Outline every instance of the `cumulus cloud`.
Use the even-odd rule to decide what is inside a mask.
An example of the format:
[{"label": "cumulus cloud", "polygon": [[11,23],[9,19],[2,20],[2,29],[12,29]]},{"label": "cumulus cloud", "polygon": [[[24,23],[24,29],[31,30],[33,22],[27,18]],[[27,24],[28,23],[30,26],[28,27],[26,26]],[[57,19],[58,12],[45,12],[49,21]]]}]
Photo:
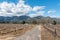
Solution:
[{"label": "cumulus cloud", "polygon": [[[24,1],[20,0],[19,3],[18,2],[16,6],[14,3],[10,3],[6,2],[0,3],[0,16],[18,16],[24,15],[30,11],[31,11],[32,8],[28,5],[26,5],[25,6]],[[3,15],[3,14],[4,14],[5,15]]]},{"label": "cumulus cloud", "polygon": [[13,7],[14,9],[15,4],[13,3],[2,2],[4,3],[0,3],[0,16],[9,16],[13,15],[13,12],[11,11],[12,9]]},{"label": "cumulus cloud", "polygon": [[33,11],[37,11],[45,9],[45,6],[35,6],[33,9]]},{"label": "cumulus cloud", "polygon": [[28,16],[32,17],[41,16],[39,15],[43,16],[45,12],[46,11],[40,11],[29,15]]},{"label": "cumulus cloud", "polygon": [[52,17],[53,18],[57,16],[55,16],[56,10],[49,10],[48,12],[48,16]]},{"label": "cumulus cloud", "polygon": [[49,14],[55,13],[57,11],[55,10],[49,10],[48,13]]},{"label": "cumulus cloud", "polygon": [[39,15],[43,15],[44,11],[40,11],[46,8],[44,7],[46,6],[36,6],[32,8],[32,7],[23,3],[26,1],[20,0],[19,1],[17,4],[5,2],[0,3],[0,16],[20,16],[25,15],[30,12],[32,11],[36,13],[37,14],[30,14],[30,16],[34,15],[38,16]]}]

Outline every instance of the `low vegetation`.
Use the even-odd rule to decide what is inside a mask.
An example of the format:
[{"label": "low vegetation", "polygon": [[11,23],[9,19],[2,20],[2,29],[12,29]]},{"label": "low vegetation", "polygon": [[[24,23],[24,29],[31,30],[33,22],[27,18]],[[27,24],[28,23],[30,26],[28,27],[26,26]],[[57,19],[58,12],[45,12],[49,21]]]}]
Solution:
[{"label": "low vegetation", "polygon": [[60,40],[60,25],[55,25],[55,23],[54,21],[54,25],[45,25],[42,27],[41,36],[41,40]]},{"label": "low vegetation", "polygon": [[18,24],[0,24],[0,36],[3,35],[9,35],[7,34],[12,35],[21,35],[27,31],[33,28],[35,26],[31,24],[32,25],[28,25]]}]

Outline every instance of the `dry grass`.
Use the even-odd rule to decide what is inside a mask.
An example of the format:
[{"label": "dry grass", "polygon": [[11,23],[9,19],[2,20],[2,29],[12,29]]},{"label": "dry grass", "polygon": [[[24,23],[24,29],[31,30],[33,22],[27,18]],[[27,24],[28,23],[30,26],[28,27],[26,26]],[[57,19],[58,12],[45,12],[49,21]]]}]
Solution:
[{"label": "dry grass", "polygon": [[19,24],[0,24],[0,38],[1,40],[7,37],[11,38],[10,37],[10,35],[12,39],[13,37],[22,35],[26,32],[36,26],[32,24],[27,25]]},{"label": "dry grass", "polygon": [[[0,40],[15,40],[16,38],[19,40],[20,40],[21,37],[23,39],[21,40],[26,40],[24,39],[29,40],[41,40],[38,38],[42,37],[38,34],[41,32],[39,32],[41,29],[41,25],[38,25],[34,24],[36,25],[30,24],[23,24],[25,25],[21,24],[0,24]],[[17,37],[18,37],[19,38],[17,38]],[[25,37],[26,37],[26,38],[25,39]]]},{"label": "dry grass", "polygon": [[60,25],[45,25],[40,29],[42,29],[41,34],[41,40],[60,40]]}]

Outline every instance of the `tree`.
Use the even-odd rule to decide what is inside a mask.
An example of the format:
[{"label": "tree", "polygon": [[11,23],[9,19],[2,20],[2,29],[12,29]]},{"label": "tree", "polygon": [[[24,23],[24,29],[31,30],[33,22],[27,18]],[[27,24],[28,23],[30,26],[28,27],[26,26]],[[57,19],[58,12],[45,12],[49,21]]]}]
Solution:
[{"label": "tree", "polygon": [[53,24],[54,25],[56,25],[56,21],[54,19]]},{"label": "tree", "polygon": [[25,21],[22,21],[22,24],[25,24]]}]

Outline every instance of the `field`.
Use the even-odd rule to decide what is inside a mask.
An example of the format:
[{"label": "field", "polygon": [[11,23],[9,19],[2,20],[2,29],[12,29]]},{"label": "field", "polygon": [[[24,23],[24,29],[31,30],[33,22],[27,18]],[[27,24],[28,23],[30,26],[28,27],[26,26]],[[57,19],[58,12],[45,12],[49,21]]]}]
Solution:
[{"label": "field", "polygon": [[[24,35],[26,35],[22,37],[23,39],[22,40],[24,39],[25,40],[23,37],[28,37],[28,35],[34,36],[32,37],[29,38],[32,40],[34,39],[35,40],[35,39],[36,38],[32,38],[36,35],[40,35],[39,34],[39,30],[37,26],[38,25],[28,24],[0,24],[0,40],[10,40],[15,39],[16,40],[16,37],[20,36]],[[36,39],[37,40],[38,40],[40,39],[36,36],[37,38]],[[20,37],[17,39],[22,38]],[[27,33],[27,34],[24,33],[28,32]],[[34,33],[34,35],[32,34]],[[30,30],[32,31],[29,31]],[[35,33],[36,33],[37,34],[35,34]]]},{"label": "field", "polygon": [[0,24],[0,40],[60,40],[60,25],[42,25],[38,24],[40,25],[27,24]]},{"label": "field", "polygon": [[41,40],[60,40],[60,25],[43,25],[45,26],[41,27],[42,31],[41,29]]}]

